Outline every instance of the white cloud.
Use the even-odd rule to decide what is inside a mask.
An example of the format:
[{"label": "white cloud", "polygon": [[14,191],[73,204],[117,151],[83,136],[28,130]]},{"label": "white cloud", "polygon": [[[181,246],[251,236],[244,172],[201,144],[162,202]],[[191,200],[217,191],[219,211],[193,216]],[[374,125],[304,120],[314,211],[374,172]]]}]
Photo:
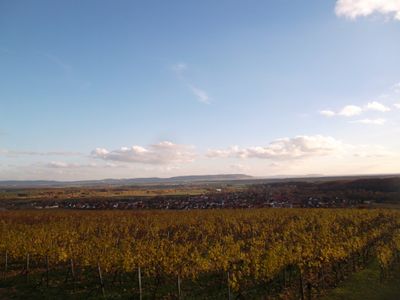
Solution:
[{"label": "white cloud", "polygon": [[207,92],[192,85],[189,85],[193,93],[196,97],[198,101],[206,104],[210,104],[210,98],[207,93]]},{"label": "white cloud", "polygon": [[386,106],[379,102],[375,101],[368,103],[365,108],[367,110],[371,110],[383,112],[387,112],[391,110],[390,108]]},{"label": "white cloud", "polygon": [[336,113],[334,111],[330,110],[323,110],[319,112],[321,115],[328,117],[332,117],[336,115]]},{"label": "white cloud", "polygon": [[395,108],[400,109],[400,103],[395,103],[394,106]]},{"label": "white cloud", "polygon": [[337,112],[330,110],[323,110],[319,112],[322,115],[326,117],[331,117],[339,115],[339,116],[350,117],[356,116],[366,111],[370,111],[387,112],[391,110],[389,107],[377,101],[373,101],[368,103],[363,107],[362,107],[355,105],[347,105],[342,108],[339,112]]},{"label": "white cloud", "polygon": [[221,150],[209,150],[206,155],[211,158],[254,158],[271,160],[273,163],[285,161],[289,161],[310,158],[316,158],[325,156],[334,157],[354,156],[359,157],[380,157],[393,155],[381,146],[371,145],[354,145],[348,144],[329,136],[315,135],[313,136],[297,136],[293,138],[284,138],[273,141],[266,146],[261,146],[242,148],[235,146]]},{"label": "white cloud", "polygon": [[207,154],[208,157],[228,157],[251,158],[256,158],[278,160],[304,158],[310,156],[320,156],[339,153],[343,151],[344,147],[344,143],[328,136],[317,135],[313,136],[297,136],[293,138],[284,138],[273,141],[268,146],[260,146],[245,148],[241,148],[235,146],[225,150],[209,150]]},{"label": "white cloud", "polygon": [[381,14],[395,19],[400,21],[400,0],[338,0],[336,3],[335,11],[338,16],[342,16],[351,19],[355,19],[358,17],[364,17],[369,16],[375,14]]},{"label": "white cloud", "polygon": [[367,124],[370,125],[384,125],[386,122],[386,120],[381,118],[374,119],[370,119],[366,118],[368,119],[363,119],[352,121],[351,123]]},{"label": "white cloud", "polygon": [[361,107],[354,105],[348,105],[344,107],[343,107],[341,111],[338,114],[342,116],[348,117],[355,116],[361,114],[363,110]]},{"label": "white cloud", "polygon": [[93,157],[106,160],[114,161],[160,165],[167,164],[188,162],[193,161],[196,155],[191,146],[175,144],[169,141],[165,141],[157,144],[154,144],[147,147],[138,146],[126,147],[122,147],[121,149],[109,151],[109,150],[101,148],[97,148],[91,152]]},{"label": "white cloud", "polygon": [[327,109],[319,111],[319,115],[320,114],[326,117],[341,116],[347,117],[351,117],[372,111],[381,113],[385,113],[391,111],[391,107],[400,108],[396,105],[400,104],[400,103],[395,103],[398,99],[400,92],[400,82],[390,86],[387,90],[379,96],[375,98],[376,100],[371,101],[362,106],[354,105],[346,105],[340,111],[335,110],[331,110]]}]

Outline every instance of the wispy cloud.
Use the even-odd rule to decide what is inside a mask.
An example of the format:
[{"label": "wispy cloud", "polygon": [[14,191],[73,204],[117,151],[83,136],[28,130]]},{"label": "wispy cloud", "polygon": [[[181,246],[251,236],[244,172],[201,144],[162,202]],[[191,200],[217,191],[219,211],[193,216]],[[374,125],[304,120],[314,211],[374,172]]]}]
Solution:
[{"label": "wispy cloud", "polygon": [[393,84],[392,90],[393,88],[393,92],[397,94],[398,93],[400,93],[400,81],[398,84],[397,82],[394,86]]},{"label": "wispy cloud", "polygon": [[62,169],[70,168],[68,169],[75,168],[94,168],[98,167],[98,165],[94,163],[83,164],[75,163],[69,163],[61,161],[51,161],[51,162],[46,164],[45,166],[49,168]]},{"label": "wispy cloud", "polygon": [[367,119],[363,119],[352,121],[350,122],[353,123],[365,124],[372,125],[384,125],[386,123],[386,119],[380,118],[375,119],[371,119],[365,118]]},{"label": "wispy cloud", "polygon": [[338,16],[345,17],[353,20],[359,17],[366,17],[375,14],[380,14],[393,19],[400,21],[400,0],[338,0],[336,3],[335,11]]},{"label": "wispy cloud", "polygon": [[64,72],[69,73],[72,71],[72,66],[67,63],[63,60],[57,56],[49,53],[44,53],[43,55],[50,61],[57,66],[63,70]]},{"label": "wispy cloud", "polygon": [[0,47],[0,52],[8,54],[12,54],[13,52],[10,50],[6,48],[2,47]]},{"label": "wispy cloud", "polygon": [[34,151],[24,151],[14,150],[0,149],[0,155],[11,156],[82,156],[83,154],[79,152],[65,151],[50,151],[46,152]]},{"label": "wispy cloud", "polygon": [[171,67],[172,71],[174,71],[178,76],[182,76],[183,74],[187,69],[187,65],[184,63],[178,63],[176,64]]},{"label": "wispy cloud", "polygon": [[232,164],[228,167],[232,170],[236,172],[247,172],[251,169],[247,166],[239,163],[234,163],[236,164]]},{"label": "wispy cloud", "polygon": [[207,93],[207,92],[201,89],[194,86],[195,85],[190,85],[191,90],[198,100],[198,101],[206,104],[210,104],[210,98]]},{"label": "wispy cloud", "polygon": [[198,87],[198,86],[191,83],[186,79],[185,73],[188,69],[188,68],[187,64],[181,62],[176,64],[171,67],[171,69],[178,77],[180,79],[185,82],[185,84],[200,103],[209,104],[211,103],[211,99],[207,92],[203,89]]},{"label": "wispy cloud", "polygon": [[330,110],[321,110],[319,113],[324,116],[328,117],[332,117],[336,115],[336,113],[334,111]]}]

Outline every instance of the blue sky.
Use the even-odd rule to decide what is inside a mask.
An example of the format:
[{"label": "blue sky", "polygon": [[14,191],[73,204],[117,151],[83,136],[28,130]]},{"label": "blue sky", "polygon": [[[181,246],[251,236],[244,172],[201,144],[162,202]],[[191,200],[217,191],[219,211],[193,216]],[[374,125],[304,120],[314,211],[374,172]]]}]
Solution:
[{"label": "blue sky", "polygon": [[400,171],[400,20],[400,0],[351,0],[185,1],[0,1],[0,179],[58,179],[62,180],[181,175],[187,174],[242,173],[259,176],[279,175],[392,173]]}]

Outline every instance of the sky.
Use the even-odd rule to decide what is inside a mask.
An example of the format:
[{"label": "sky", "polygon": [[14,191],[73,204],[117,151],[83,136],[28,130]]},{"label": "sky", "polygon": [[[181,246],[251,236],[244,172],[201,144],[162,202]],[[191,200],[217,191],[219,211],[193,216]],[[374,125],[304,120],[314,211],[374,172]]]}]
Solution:
[{"label": "sky", "polygon": [[329,175],[400,173],[400,0],[215,0],[189,1],[182,0],[110,1],[95,0],[79,1],[22,1],[0,0],[0,180],[75,180],[211,174],[243,173],[255,176],[299,176],[312,174]]}]

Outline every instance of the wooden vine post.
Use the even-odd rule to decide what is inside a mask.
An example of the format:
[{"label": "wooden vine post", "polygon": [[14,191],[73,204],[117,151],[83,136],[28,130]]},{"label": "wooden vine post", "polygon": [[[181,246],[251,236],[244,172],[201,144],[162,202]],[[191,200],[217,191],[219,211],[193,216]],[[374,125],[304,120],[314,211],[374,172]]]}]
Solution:
[{"label": "wooden vine post", "polygon": [[309,282],[308,281],[306,285],[307,289],[307,300],[311,300],[312,298],[312,284]]},{"label": "wooden vine post", "polygon": [[230,274],[228,270],[227,273],[227,277],[228,293],[228,300],[231,300],[231,295],[230,280]]},{"label": "wooden vine post", "polygon": [[6,249],[5,253],[5,257],[4,272],[4,278],[6,278],[6,275],[8,271],[8,252]]},{"label": "wooden vine post", "polygon": [[26,255],[26,264],[25,268],[26,274],[26,282],[29,282],[29,270],[30,256],[28,252]]},{"label": "wooden vine post", "polygon": [[99,280],[100,285],[102,293],[103,298],[105,298],[105,293],[104,282],[103,280],[101,268],[99,262],[97,265]]},{"label": "wooden vine post", "polygon": [[46,258],[46,287],[49,287],[49,257],[47,253]]},{"label": "wooden vine post", "polygon": [[300,292],[301,300],[305,300],[304,287],[303,274],[300,266],[299,270],[300,274],[299,282],[300,288]]},{"label": "wooden vine post", "polygon": [[141,273],[141,269],[139,265],[138,270],[138,277],[139,293],[139,299],[142,300],[142,284]]},{"label": "wooden vine post", "polygon": [[73,258],[71,258],[70,261],[71,274],[72,278],[73,285],[73,289],[75,292],[75,269]]},{"label": "wooden vine post", "polygon": [[181,278],[179,274],[177,278],[178,295],[178,299],[181,300]]}]

